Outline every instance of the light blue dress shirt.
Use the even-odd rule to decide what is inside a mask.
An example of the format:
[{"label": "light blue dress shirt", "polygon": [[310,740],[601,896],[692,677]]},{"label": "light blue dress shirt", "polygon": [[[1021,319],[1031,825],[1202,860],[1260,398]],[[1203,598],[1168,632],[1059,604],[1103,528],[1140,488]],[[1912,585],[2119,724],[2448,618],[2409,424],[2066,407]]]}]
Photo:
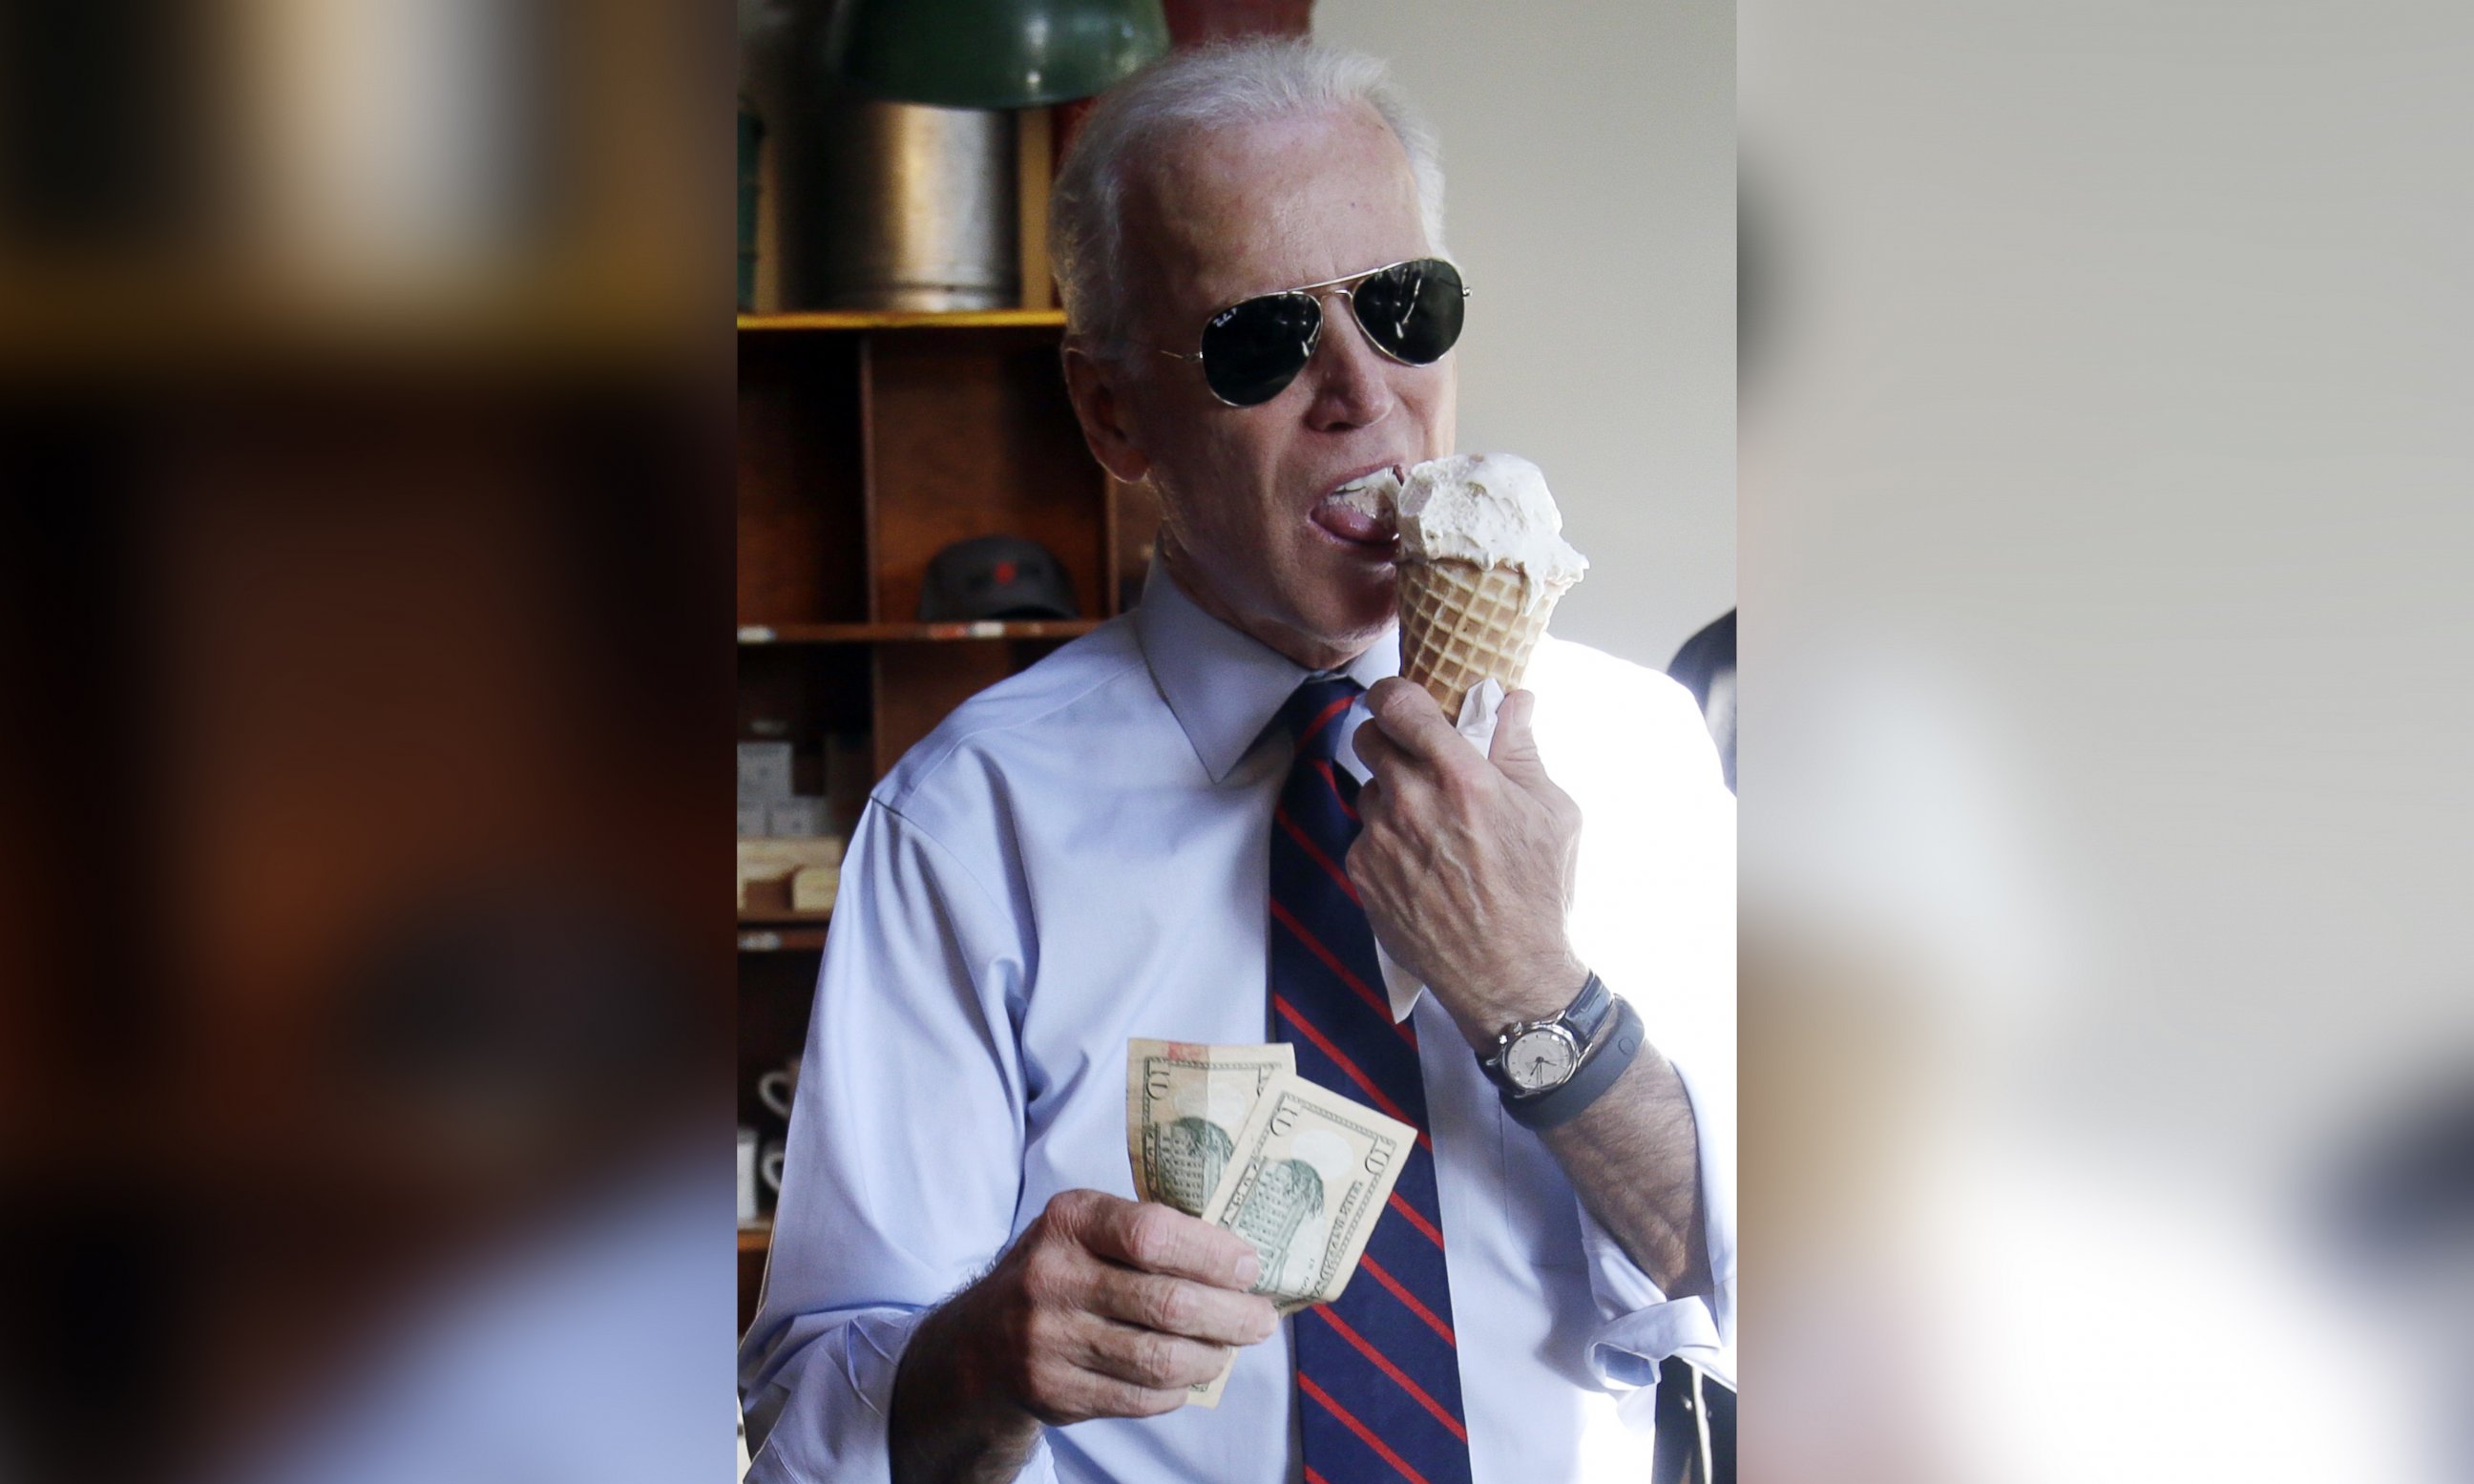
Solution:
[{"label": "light blue dress shirt", "polygon": [[[846,856],[802,1067],[764,1300],[740,1358],[755,1480],[886,1480],[886,1419],[902,1350],[923,1313],[981,1275],[1056,1193],[1083,1186],[1131,1198],[1123,1095],[1128,1037],[1254,1044],[1271,1039],[1266,979],[1268,831],[1289,747],[1263,730],[1307,671],[1201,611],[1156,567],[1138,608],[965,703],[876,788]],[[1693,1097],[1717,1293],[1670,1302],[1596,1224],[1537,1135],[1512,1123],[1445,1010],[1395,973],[1395,1010],[1415,1016],[1428,1094],[1474,1484],[1641,1476],[1657,1360],[1677,1352],[1734,1379],[1734,812],[1690,695],[1661,674],[1550,637],[1532,664],[1540,748],[1548,771],[1583,807],[1585,825],[1571,933],[1580,955],[1636,1007]],[[1286,1484],[1298,1476],[1291,1345],[1286,1330],[1241,1352],[1221,1406],[1049,1429],[1024,1480]],[[1397,636],[1386,636],[1346,669],[1367,685],[1397,671]]]}]

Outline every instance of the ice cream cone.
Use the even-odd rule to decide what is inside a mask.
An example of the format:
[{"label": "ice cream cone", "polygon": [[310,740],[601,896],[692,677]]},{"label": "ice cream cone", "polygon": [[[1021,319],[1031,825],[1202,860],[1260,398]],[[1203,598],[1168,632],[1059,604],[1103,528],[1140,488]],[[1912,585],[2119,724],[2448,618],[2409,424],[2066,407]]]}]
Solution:
[{"label": "ice cream cone", "polygon": [[1487,568],[1457,560],[1403,561],[1397,567],[1401,672],[1434,695],[1447,719],[1458,724],[1466,695],[1490,676],[1509,691],[1521,685],[1531,656],[1566,584],[1547,584],[1528,612],[1522,612],[1528,587],[1519,569],[1503,565]]}]

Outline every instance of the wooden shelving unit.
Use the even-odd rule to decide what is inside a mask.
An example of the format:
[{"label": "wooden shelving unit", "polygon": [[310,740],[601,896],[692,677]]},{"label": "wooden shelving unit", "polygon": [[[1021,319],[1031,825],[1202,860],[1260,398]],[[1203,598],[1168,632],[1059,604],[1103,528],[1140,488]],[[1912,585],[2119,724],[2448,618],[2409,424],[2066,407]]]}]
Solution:
[{"label": "wooden shelving unit", "polygon": [[[866,734],[873,780],[962,701],[1118,614],[1121,595],[1141,575],[1158,514],[1144,493],[1110,481],[1089,456],[1066,396],[1058,356],[1063,316],[1050,309],[961,314],[813,313],[739,316],[738,622],[740,736],[760,719],[787,723],[797,756],[800,792],[823,792],[817,757],[826,737]],[[754,1098],[755,1078],[799,1053],[827,925],[822,919],[765,915],[740,921],[740,1118],[778,1136],[780,1125]],[[927,623],[917,617],[927,562],[950,543],[993,533],[1029,537],[1055,552],[1072,581],[1079,616],[1072,620]],[[741,1232],[741,1325],[751,1316],[765,1233]]]},{"label": "wooden shelving unit", "polygon": [[1022,640],[1071,639],[1098,627],[1097,620],[1020,620],[967,622],[800,623],[741,625],[737,634],[740,645],[806,644],[852,644],[898,641]]},{"label": "wooden shelving unit", "polygon": [[1066,323],[1063,310],[1027,308],[970,311],[820,311],[739,314],[737,328],[743,332],[910,329],[1034,328],[1062,330]]}]

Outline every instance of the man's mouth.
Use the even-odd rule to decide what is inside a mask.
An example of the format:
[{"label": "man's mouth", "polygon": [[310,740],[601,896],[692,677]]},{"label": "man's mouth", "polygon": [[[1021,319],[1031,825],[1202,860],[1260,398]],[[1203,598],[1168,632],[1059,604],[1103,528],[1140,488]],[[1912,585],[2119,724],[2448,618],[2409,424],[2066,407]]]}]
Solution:
[{"label": "man's mouth", "polygon": [[1378,516],[1371,507],[1376,503],[1369,493],[1370,486],[1388,475],[1397,477],[1395,470],[1379,469],[1355,476],[1328,493],[1310,514],[1310,519],[1326,532],[1343,541],[1370,547],[1388,547],[1395,539],[1395,530],[1387,512]]}]

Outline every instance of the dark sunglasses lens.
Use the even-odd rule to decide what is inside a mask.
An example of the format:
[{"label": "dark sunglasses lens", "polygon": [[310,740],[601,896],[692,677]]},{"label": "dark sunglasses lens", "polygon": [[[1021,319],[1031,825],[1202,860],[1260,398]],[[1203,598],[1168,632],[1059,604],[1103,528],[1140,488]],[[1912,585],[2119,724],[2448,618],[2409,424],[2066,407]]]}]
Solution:
[{"label": "dark sunglasses lens", "polygon": [[1300,294],[1273,294],[1243,302],[1216,315],[1203,329],[1201,346],[1206,384],[1225,402],[1249,407],[1273,399],[1291,382],[1311,357],[1322,314],[1315,300]]},{"label": "dark sunglasses lens", "polygon": [[1368,336],[1386,353],[1409,364],[1424,365],[1437,360],[1451,350],[1463,328],[1466,307],[1463,282],[1456,269],[1440,259],[1421,259],[1395,265],[1366,280],[1351,297],[1355,314]]}]

